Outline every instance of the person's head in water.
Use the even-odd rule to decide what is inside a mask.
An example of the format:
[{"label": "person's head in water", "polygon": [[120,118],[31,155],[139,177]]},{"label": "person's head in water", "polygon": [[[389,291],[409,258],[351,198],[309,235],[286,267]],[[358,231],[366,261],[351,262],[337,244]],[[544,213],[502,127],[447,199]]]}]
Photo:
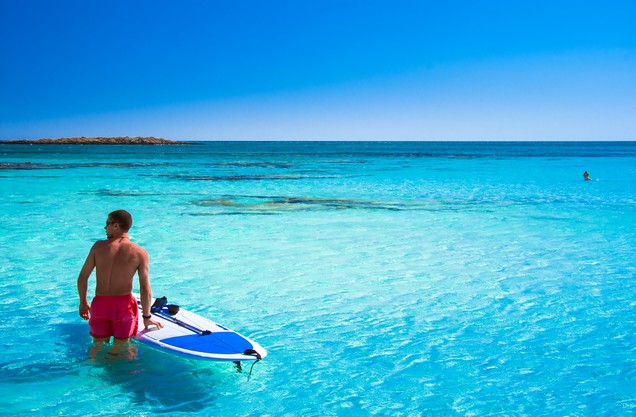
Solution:
[{"label": "person's head in water", "polygon": [[109,239],[120,235],[128,232],[132,225],[132,216],[127,211],[123,210],[117,210],[109,213],[105,228],[107,235]]},{"label": "person's head in water", "polygon": [[583,175],[585,180],[591,180],[591,177],[590,179],[589,174],[586,170]]}]

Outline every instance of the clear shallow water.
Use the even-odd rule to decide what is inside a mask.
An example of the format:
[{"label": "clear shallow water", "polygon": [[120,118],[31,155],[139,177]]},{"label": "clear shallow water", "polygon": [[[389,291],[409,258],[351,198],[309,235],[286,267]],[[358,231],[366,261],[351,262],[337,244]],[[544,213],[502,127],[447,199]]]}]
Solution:
[{"label": "clear shallow water", "polygon": [[[0,287],[5,319],[0,325],[0,410],[14,415],[301,415],[305,416],[426,415],[630,416],[636,413],[635,263],[636,229],[636,143],[309,143],[202,143],[184,146],[25,146],[0,144]],[[76,276],[93,241],[104,237],[103,224],[109,211],[124,207],[134,215],[132,239],[149,249],[154,292],[256,339],[270,355],[255,367],[250,381],[230,365],[189,361],[139,345],[137,361],[87,360],[90,341],[86,324],[77,316]],[[582,171],[588,170],[595,181],[583,182]]]}]

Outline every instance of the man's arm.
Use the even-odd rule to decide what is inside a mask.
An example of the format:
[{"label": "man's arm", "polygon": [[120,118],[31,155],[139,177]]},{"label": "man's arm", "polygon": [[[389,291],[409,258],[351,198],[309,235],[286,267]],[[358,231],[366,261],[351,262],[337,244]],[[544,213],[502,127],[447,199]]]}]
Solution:
[{"label": "man's arm", "polygon": [[[141,261],[137,271],[140,285],[140,298],[142,306],[142,316],[151,316],[152,295],[152,291],[150,283],[149,272],[149,257],[147,253],[144,249],[141,249]],[[145,330],[151,325],[155,325],[159,328],[163,328],[162,324],[151,319],[143,319]]]},{"label": "man's arm", "polygon": [[96,264],[94,250],[95,245],[93,245],[78,276],[77,283],[78,294],[80,299],[79,310],[79,314],[84,320],[88,320],[90,315],[90,306],[88,302],[88,280]]}]

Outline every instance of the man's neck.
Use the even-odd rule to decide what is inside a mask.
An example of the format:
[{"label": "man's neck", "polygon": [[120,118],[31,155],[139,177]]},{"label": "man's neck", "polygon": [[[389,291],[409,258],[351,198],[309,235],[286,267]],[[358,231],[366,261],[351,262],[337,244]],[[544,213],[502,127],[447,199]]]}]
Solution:
[{"label": "man's neck", "polygon": [[128,233],[123,233],[123,234],[116,236],[112,236],[114,237],[107,239],[112,242],[114,241],[118,241],[120,242],[124,239],[129,239]]}]

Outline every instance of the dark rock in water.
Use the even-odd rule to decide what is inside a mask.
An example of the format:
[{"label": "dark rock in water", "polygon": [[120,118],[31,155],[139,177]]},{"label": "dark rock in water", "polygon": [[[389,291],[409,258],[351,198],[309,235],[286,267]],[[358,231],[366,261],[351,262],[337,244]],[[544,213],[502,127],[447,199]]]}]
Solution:
[{"label": "dark rock in water", "polygon": [[113,144],[118,145],[173,145],[189,143],[191,142],[186,142],[174,141],[160,138],[150,137],[90,137],[48,139],[48,138],[36,140],[12,140],[0,142],[3,144],[62,144],[66,145],[71,144],[90,144],[109,145]]}]

